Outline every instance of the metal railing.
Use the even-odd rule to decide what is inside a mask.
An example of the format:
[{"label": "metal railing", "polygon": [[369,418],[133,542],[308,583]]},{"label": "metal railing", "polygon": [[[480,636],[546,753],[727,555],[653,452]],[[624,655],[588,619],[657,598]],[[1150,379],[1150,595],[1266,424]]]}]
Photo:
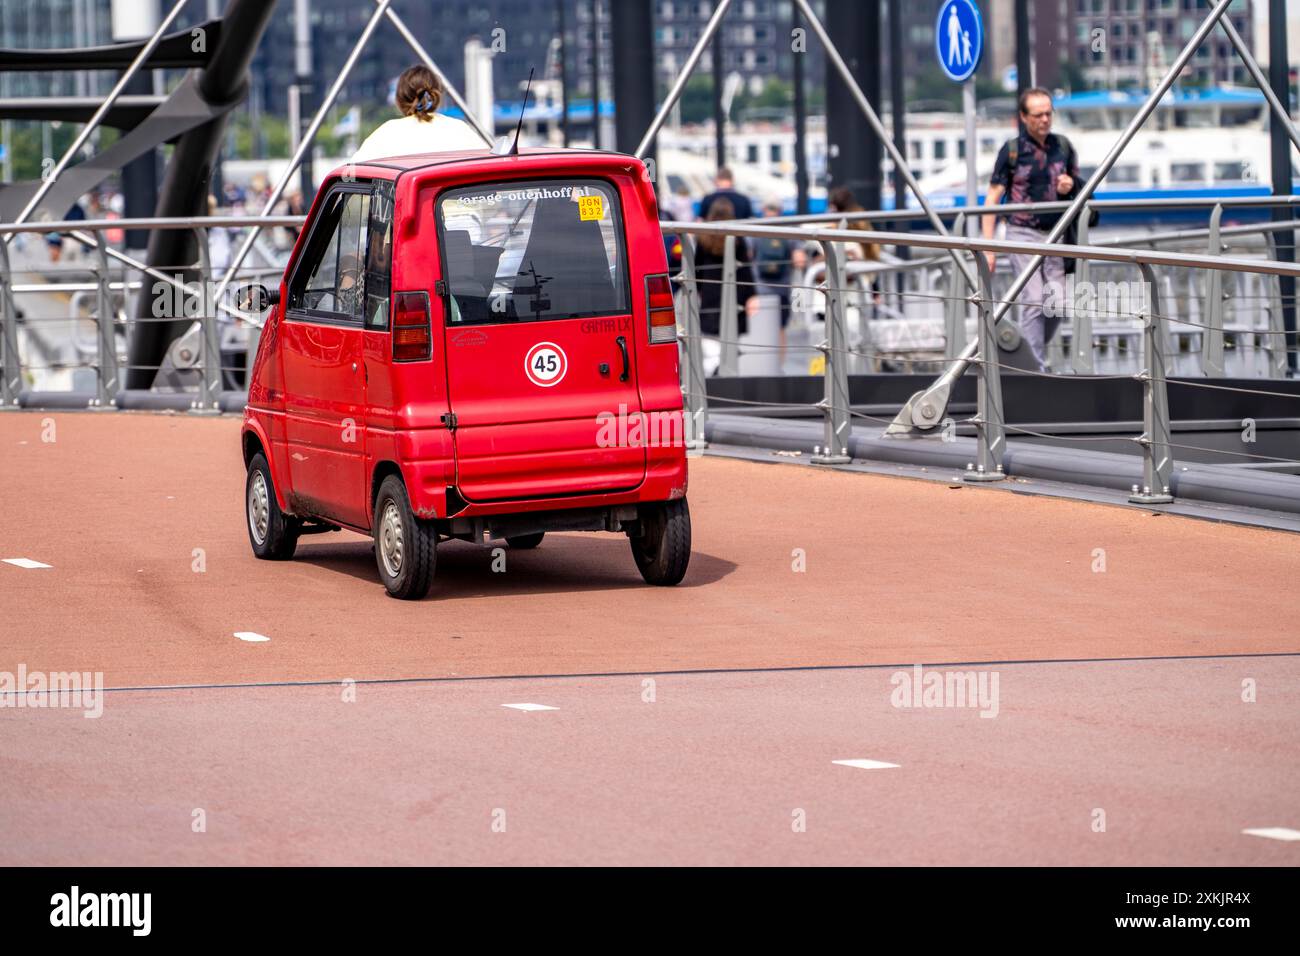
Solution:
[{"label": "metal railing", "polygon": [[[212,290],[219,280],[212,266],[209,238],[212,229],[297,228],[305,221],[299,216],[116,219],[0,224],[0,409],[18,407],[25,373],[65,371],[83,368],[94,371],[95,395],[86,402],[89,408],[111,408],[117,406],[125,358],[118,346],[120,333],[128,333],[134,322],[193,320],[194,342],[177,345],[177,353],[196,363],[197,388],[188,405],[192,411],[209,414],[220,410],[225,378],[234,372],[246,376],[256,349],[256,332],[263,320],[234,306],[227,295],[216,296]],[[88,261],[63,271],[91,276],[89,281],[14,282],[17,272],[48,273],[42,268],[13,269],[9,239],[20,233],[66,235],[90,251]],[[40,323],[82,321],[76,308],[86,294],[94,295],[89,317],[96,327],[93,354],[80,361],[60,361],[48,357],[44,366],[22,362],[19,344],[20,326],[36,341]],[[197,259],[168,270],[152,267],[108,244],[104,232],[123,229],[193,230],[197,241]],[[19,297],[70,293],[70,316],[28,315],[18,308]],[[222,365],[222,329],[232,323],[251,330],[244,361],[238,367]],[[172,299],[150,319],[132,318],[128,295],[166,290]],[[225,270],[225,278],[260,280],[283,273],[283,262]],[[128,278],[129,270],[138,273],[139,278]],[[198,276],[195,281],[186,281],[186,275]]]},{"label": "metal railing", "polygon": [[[1276,275],[1241,273],[1232,285],[1224,285],[1218,273],[1166,272],[1166,305],[1173,328],[1184,344],[1177,356],[1181,372],[1225,376],[1224,343],[1237,347],[1232,355],[1245,374],[1279,377],[1287,373],[1287,353],[1296,349],[1295,337],[1283,327],[1283,314],[1295,305],[1293,294],[1284,294]],[[1266,260],[1276,260],[1276,235],[1300,229],[1300,218],[1222,226],[1223,215],[1236,211],[1300,205],[1300,196],[1099,200],[1088,203],[1079,217],[1078,244],[1119,248],[1165,246],[1193,252],[1198,241],[1208,256],[1229,251]],[[1052,345],[1052,367],[1090,375],[1097,369],[1096,352],[1099,346],[1112,365],[1130,354],[1141,332],[1099,309],[1070,301]],[[927,259],[929,288],[945,287],[940,295],[898,279],[910,266],[878,266],[877,295],[943,304],[943,341],[930,343],[931,351],[942,346],[944,358],[954,359],[966,344],[967,325],[974,329],[973,315],[964,304],[968,291],[951,264]],[[1087,211],[1164,211],[1205,209],[1209,227],[1090,240]],[[911,210],[821,214],[761,219],[762,225],[880,224],[928,218],[924,212]],[[942,210],[939,216],[952,222],[951,232],[960,235],[967,217],[1002,216],[1013,212],[1060,213],[1069,203],[1055,202]],[[1116,278],[1117,267],[1084,259],[1079,261],[1073,285],[1080,289],[1099,287],[1103,290]],[[1007,289],[1006,273],[995,272],[995,291]],[[898,360],[910,367],[925,365],[899,353]],[[1011,304],[1012,294],[999,297],[999,305]],[[1253,355],[1242,347],[1254,343]],[[1196,366],[1187,359],[1195,352]],[[902,309],[893,310],[902,319]]]}]

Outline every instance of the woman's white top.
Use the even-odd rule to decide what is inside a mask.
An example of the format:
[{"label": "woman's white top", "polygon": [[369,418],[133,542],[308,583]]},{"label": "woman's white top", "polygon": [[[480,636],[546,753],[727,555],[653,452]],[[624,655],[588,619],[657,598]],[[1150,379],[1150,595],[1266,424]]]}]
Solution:
[{"label": "woman's white top", "polygon": [[353,163],[395,156],[470,149],[485,150],[489,147],[468,123],[435,112],[428,122],[420,122],[414,114],[385,122],[366,138],[352,158]]}]

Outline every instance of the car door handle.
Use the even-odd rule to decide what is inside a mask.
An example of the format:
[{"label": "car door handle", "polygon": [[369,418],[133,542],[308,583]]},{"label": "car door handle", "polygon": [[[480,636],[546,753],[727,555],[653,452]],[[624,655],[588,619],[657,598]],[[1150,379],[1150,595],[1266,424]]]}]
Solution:
[{"label": "car door handle", "polygon": [[625,382],[629,380],[630,368],[629,356],[625,337],[620,335],[616,338],[616,342],[620,350],[623,364],[623,370],[619,378],[620,382]]}]

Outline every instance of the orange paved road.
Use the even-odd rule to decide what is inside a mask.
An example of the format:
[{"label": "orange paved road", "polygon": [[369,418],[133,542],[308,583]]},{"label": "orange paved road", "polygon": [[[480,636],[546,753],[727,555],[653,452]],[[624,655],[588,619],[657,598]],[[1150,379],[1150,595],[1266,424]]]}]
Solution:
[{"label": "orange paved road", "polygon": [[[1300,550],[1295,536],[1099,506],[889,478],[710,458],[692,461],[690,490],[695,552],[686,582],[674,590],[643,586],[623,538],[610,535],[555,535],[532,553],[509,553],[506,573],[493,573],[490,550],[456,542],[440,549],[438,579],[430,599],[414,604],[388,600],[377,580],[367,540],[347,533],[306,538],[292,564],[257,562],[249,552],[244,524],[237,420],[154,415],[27,413],[0,414],[0,558],[27,557],[54,567],[31,571],[0,563],[0,599],[6,624],[0,669],[103,671],[109,687],[193,683],[658,671],[679,669],[1299,652],[1294,594],[1300,575]],[[269,644],[244,644],[231,635],[246,630],[268,635]],[[1105,573],[1093,572],[1094,548],[1105,551]],[[806,554],[806,572],[792,571],[794,549]],[[55,442],[42,441],[46,420],[54,422]],[[206,571],[192,570],[200,548]]]}]

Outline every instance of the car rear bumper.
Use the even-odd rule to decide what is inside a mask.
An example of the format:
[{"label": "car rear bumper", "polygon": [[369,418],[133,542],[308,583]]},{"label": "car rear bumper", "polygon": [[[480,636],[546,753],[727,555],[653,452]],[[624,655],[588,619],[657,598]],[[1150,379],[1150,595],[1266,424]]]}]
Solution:
[{"label": "car rear bumper", "polygon": [[630,505],[685,497],[687,489],[687,469],[685,449],[681,447],[648,447],[645,476],[637,486],[626,489],[590,494],[473,501],[465,500],[448,480],[448,461],[442,458],[424,461],[407,459],[400,465],[415,514],[426,518],[471,517]]}]

